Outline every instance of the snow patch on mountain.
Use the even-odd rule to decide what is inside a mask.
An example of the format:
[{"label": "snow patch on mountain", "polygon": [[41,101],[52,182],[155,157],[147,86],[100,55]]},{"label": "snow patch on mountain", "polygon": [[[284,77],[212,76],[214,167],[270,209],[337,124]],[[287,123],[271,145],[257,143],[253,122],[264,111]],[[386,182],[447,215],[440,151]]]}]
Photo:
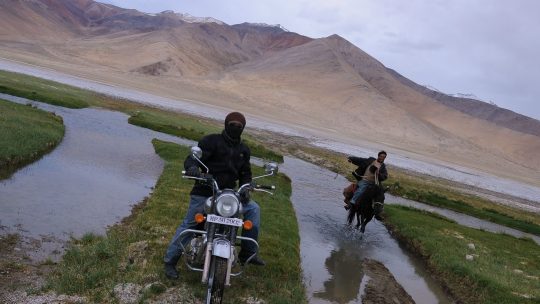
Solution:
[{"label": "snow patch on mountain", "polygon": [[286,32],[289,32],[289,30],[288,30],[284,27],[279,24],[269,25],[271,24],[261,23],[244,23],[251,26],[262,27],[274,28],[278,28]]},{"label": "snow patch on mountain", "polygon": [[180,19],[181,20],[188,23],[214,23],[222,25],[225,25],[225,23],[217,19],[210,17],[196,17],[191,15],[187,13],[177,13],[173,11],[169,10],[167,10],[162,12],[159,14],[168,15],[174,15]]}]

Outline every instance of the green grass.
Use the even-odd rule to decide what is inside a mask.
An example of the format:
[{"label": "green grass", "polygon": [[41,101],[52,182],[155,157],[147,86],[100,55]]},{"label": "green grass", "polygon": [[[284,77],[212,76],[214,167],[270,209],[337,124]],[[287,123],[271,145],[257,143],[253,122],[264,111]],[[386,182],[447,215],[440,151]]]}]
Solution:
[{"label": "green grass", "polygon": [[[493,204],[487,203],[482,203],[481,199],[477,199],[474,205],[466,201],[471,199],[464,196],[453,199],[445,195],[439,193],[435,193],[432,189],[420,186],[414,186],[402,187],[399,182],[394,181],[386,184],[390,185],[392,194],[396,195],[427,204],[447,209],[466,214],[525,232],[540,236],[540,225],[536,224],[525,218],[514,218],[519,216],[504,209]],[[527,212],[522,211],[523,214],[527,214]]]},{"label": "green grass", "polygon": [[60,143],[64,134],[64,125],[61,117],[32,107],[27,105],[22,105],[3,100],[0,101],[0,179],[9,177],[15,170],[39,158],[43,155],[50,151]]},{"label": "green grass", "polygon": [[[492,233],[465,227],[437,215],[402,206],[387,206],[385,208],[385,222],[392,232],[413,252],[425,258],[426,263],[430,269],[436,276],[461,303],[540,303],[540,246],[529,239],[519,239],[508,235]],[[470,261],[466,260],[466,255],[473,255],[474,259]],[[475,249],[468,248],[468,244],[474,244]]]},{"label": "green grass", "polygon": [[89,106],[89,103],[85,101],[95,94],[85,90],[75,88],[70,86],[47,80],[16,73],[0,71],[0,93],[23,97],[32,100],[39,101],[55,105],[71,108],[84,108]]},{"label": "green grass", "polygon": [[[161,280],[168,287],[178,287],[186,284],[193,297],[202,298],[205,290],[200,281],[200,273],[187,271],[183,265],[180,269],[182,277],[181,281],[171,281],[164,278],[162,259],[169,241],[187,209],[192,182],[181,178],[182,163],[188,152],[188,148],[165,142],[154,140],[155,151],[166,161],[164,170],[157,183],[152,195],[135,209],[130,217],[124,220],[123,224],[113,226],[104,237],[88,235],[75,242],[67,252],[54,275],[49,281],[48,287],[61,293],[85,295],[97,302],[113,301],[111,291],[117,283],[131,282],[143,285]],[[248,296],[263,299],[268,303],[306,303],[300,265],[299,240],[297,221],[290,199],[291,189],[290,180],[282,175],[265,179],[270,183],[276,184],[277,189],[274,196],[257,194],[252,195],[262,208],[262,219],[260,236],[261,254],[268,264],[264,268],[249,267],[242,276],[232,279],[232,287],[224,292],[228,303],[239,303]],[[163,291],[158,285],[153,291],[146,293],[144,297],[150,297]],[[262,172],[262,168],[253,167],[255,175]]]}]

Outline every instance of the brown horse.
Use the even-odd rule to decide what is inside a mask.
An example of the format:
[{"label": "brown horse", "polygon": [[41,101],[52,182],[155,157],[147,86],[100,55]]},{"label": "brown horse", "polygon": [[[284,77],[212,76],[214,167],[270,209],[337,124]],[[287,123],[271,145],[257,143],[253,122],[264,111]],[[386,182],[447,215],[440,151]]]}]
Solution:
[{"label": "brown horse", "polygon": [[357,222],[356,226],[357,230],[360,226],[360,231],[364,233],[366,224],[371,221],[374,215],[374,208],[382,208],[384,202],[386,189],[378,185],[373,184],[368,186],[364,192],[356,202],[356,203],[349,208],[347,220],[349,224],[353,224],[352,223],[356,214]]}]

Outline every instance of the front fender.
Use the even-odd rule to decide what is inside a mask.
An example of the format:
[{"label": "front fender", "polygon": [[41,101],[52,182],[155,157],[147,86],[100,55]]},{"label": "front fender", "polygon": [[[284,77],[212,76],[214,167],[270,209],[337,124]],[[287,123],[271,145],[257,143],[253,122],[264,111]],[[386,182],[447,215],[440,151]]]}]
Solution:
[{"label": "front fender", "polygon": [[212,255],[222,257],[222,258],[229,259],[231,255],[231,244],[229,240],[221,238],[214,240],[213,245]]}]

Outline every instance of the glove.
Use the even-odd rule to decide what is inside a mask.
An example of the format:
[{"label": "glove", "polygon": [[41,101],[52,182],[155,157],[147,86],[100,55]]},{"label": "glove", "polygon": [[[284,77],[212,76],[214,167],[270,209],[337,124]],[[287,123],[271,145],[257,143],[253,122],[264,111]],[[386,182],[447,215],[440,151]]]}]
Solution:
[{"label": "glove", "polygon": [[348,156],[347,158],[348,162],[352,163],[352,161],[351,156]]},{"label": "glove", "polygon": [[213,179],[213,175],[211,174],[205,173],[201,173],[200,176],[202,178],[204,178],[207,183],[211,183]]},{"label": "glove", "polygon": [[249,191],[245,191],[240,194],[240,202],[245,205],[246,203],[247,205],[250,201],[250,195]]},{"label": "glove", "polygon": [[369,170],[371,173],[375,173],[378,168],[377,167],[372,165],[373,166],[370,166]]},{"label": "glove", "polygon": [[187,176],[196,177],[201,177],[201,173],[198,167],[194,166],[193,166],[186,169],[186,174]]}]

